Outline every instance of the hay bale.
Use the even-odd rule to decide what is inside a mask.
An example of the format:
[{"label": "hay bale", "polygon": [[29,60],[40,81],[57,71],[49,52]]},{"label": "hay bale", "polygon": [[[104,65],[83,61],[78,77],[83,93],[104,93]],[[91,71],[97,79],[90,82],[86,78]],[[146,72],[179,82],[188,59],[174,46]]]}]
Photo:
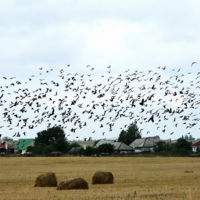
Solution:
[{"label": "hay bale", "polygon": [[57,187],[57,179],[55,173],[47,173],[46,176],[47,182],[47,186],[50,187],[55,187],[53,186]]},{"label": "hay bale", "polygon": [[92,184],[113,184],[114,182],[114,178],[112,173],[110,172],[106,172],[98,171],[93,175],[92,180]]},{"label": "hay bale", "polygon": [[37,177],[36,180],[34,187],[46,187],[47,186],[47,182],[46,177],[45,175],[41,175]]},{"label": "hay bale", "polygon": [[39,175],[36,179],[36,181],[34,187],[53,187],[55,186],[56,188],[57,184],[57,179],[55,173],[46,173],[48,174]]},{"label": "hay bale", "polygon": [[57,190],[66,190],[81,189],[89,189],[88,184],[83,178],[73,178],[69,179],[65,181],[60,182],[60,183],[57,188]]}]

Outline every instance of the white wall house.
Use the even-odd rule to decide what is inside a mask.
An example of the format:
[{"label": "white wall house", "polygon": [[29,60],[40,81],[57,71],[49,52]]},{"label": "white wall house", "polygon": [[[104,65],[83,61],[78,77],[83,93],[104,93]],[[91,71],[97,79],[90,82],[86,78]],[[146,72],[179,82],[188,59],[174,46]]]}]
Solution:
[{"label": "white wall house", "polygon": [[200,148],[200,141],[199,141],[195,143],[194,143],[191,145],[192,149],[193,152],[197,152],[197,149]]}]

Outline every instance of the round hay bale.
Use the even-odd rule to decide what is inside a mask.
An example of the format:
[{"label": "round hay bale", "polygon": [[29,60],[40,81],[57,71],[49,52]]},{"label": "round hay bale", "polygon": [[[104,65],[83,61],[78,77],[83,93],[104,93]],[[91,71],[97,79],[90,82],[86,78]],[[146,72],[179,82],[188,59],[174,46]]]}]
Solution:
[{"label": "round hay bale", "polygon": [[113,184],[114,182],[114,178],[112,173],[110,172],[105,172],[99,171],[95,173],[92,178],[92,184]]},{"label": "round hay bale", "polygon": [[34,187],[46,187],[47,186],[47,182],[46,177],[45,175],[39,175],[36,179],[36,181]]},{"label": "round hay bale", "polygon": [[57,188],[57,190],[67,190],[82,189],[89,189],[88,184],[83,178],[73,178],[69,179],[65,181],[60,182],[60,183]]},{"label": "round hay bale", "polygon": [[35,186],[33,187],[53,187],[55,186],[56,188],[57,184],[57,179],[55,173],[49,173],[41,175],[36,178]]},{"label": "round hay bale", "polygon": [[57,179],[55,173],[48,173],[46,174],[47,186],[50,187],[55,187],[53,186],[57,187]]}]

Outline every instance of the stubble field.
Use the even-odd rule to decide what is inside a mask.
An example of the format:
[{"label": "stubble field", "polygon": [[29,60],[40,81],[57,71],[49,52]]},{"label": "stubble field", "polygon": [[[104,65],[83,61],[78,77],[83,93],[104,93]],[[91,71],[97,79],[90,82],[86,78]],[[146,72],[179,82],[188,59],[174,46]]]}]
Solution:
[{"label": "stubble field", "polygon": [[[121,199],[128,200],[134,199],[141,200],[161,200],[174,199],[179,200],[183,199],[188,200],[199,200],[200,192],[200,158],[166,158],[160,157],[150,158],[140,157],[142,158],[126,157],[53,157],[55,158],[43,157],[30,158],[24,157],[0,157],[0,199],[11,200],[16,200],[20,199],[29,200],[44,200],[48,199],[63,200],[96,200],[94,199],[109,200]],[[89,185],[89,190],[56,190],[56,187],[34,187],[35,180],[38,175],[48,172],[54,172],[57,177],[58,183],[68,178],[81,177],[85,179]],[[99,170],[113,172],[114,178],[114,184],[106,185],[91,185],[93,174]],[[193,171],[193,173],[185,173],[185,171]]]}]

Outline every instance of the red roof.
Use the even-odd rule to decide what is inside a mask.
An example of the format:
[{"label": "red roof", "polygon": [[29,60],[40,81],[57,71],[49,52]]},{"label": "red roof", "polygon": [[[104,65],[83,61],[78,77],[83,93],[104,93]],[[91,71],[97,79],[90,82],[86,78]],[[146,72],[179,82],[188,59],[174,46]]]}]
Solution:
[{"label": "red roof", "polygon": [[[0,148],[5,149],[6,149],[5,144],[5,142],[0,142]],[[14,149],[14,147],[8,144],[8,149]]]},{"label": "red roof", "polygon": [[200,141],[197,142],[191,145],[193,147],[200,147]]}]

